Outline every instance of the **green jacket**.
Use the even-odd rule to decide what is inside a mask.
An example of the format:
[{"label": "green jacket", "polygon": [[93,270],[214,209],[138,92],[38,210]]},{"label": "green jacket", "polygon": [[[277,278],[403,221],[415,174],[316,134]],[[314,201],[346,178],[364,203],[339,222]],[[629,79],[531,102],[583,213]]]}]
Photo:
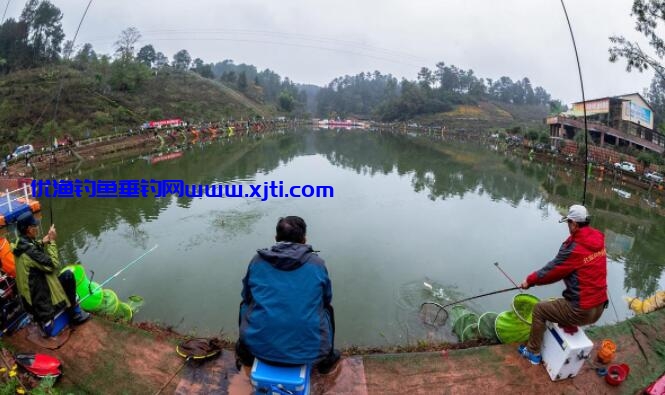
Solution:
[{"label": "green jacket", "polygon": [[16,265],[16,280],[18,291],[26,303],[28,308],[38,322],[46,322],[50,320],[63,308],[70,307],[70,303],[58,278],[61,267],[55,241],[45,244],[40,241],[30,239],[22,234],[14,250]]}]

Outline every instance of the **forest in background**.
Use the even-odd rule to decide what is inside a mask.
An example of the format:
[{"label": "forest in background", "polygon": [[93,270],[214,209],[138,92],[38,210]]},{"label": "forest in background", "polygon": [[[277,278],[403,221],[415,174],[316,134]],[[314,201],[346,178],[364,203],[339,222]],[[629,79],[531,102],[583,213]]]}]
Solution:
[{"label": "forest in background", "polygon": [[[526,77],[514,81],[506,75],[495,80],[476,76],[473,71],[438,62],[432,70],[422,66],[415,81],[409,81],[376,71],[336,77],[325,87],[299,84],[269,69],[259,70],[253,65],[226,60],[210,64],[182,49],[170,58],[150,44],[139,47],[141,32],[133,27],[123,30],[115,43],[114,54],[98,54],[90,43],[75,45],[66,39],[62,26],[63,13],[49,0],[28,0],[20,16],[6,19],[0,26],[0,125],[2,132],[0,144],[18,144],[29,141],[40,140],[66,132],[77,138],[136,127],[148,120],[176,117],[194,121],[214,121],[236,117],[255,117],[267,114],[325,118],[354,117],[384,121],[405,121],[419,116],[448,112],[460,105],[475,105],[486,100],[515,106],[542,106],[555,113],[566,109],[560,101],[552,99],[543,87],[534,87]],[[229,94],[229,89],[239,93],[255,104],[237,100],[237,96]]]}]

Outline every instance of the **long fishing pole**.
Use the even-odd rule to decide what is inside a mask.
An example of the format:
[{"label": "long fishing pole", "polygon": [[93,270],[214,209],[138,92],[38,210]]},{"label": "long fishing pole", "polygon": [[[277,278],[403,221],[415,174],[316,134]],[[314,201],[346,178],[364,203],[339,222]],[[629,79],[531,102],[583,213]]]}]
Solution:
[{"label": "long fishing pole", "polygon": [[500,270],[503,275],[516,287],[519,287],[517,283],[500,267],[498,262],[494,262],[495,267]]},{"label": "long fishing pole", "polygon": [[94,290],[90,288],[90,292],[86,296],[79,300],[78,304],[80,304],[98,290],[115,278],[124,271],[138,262],[144,257],[159,247],[158,243],[149,250],[145,252],[140,256],[129,263],[123,267],[96,287]]},{"label": "long fishing pole", "polygon": [[583,105],[584,127],[585,154],[584,169],[584,184],[582,200],[582,205],[585,205],[588,175],[588,138],[587,119],[586,104],[583,81],[580,63],[576,44],[572,28],[565,5],[563,0],[560,0],[566,19],[569,29],[575,54],[577,64],[582,96]]},{"label": "long fishing pole", "polygon": [[515,290],[520,289],[518,286],[513,288],[509,288],[496,291],[475,296],[456,301],[443,305],[433,301],[429,301],[422,303],[420,308],[421,314],[423,309],[425,305],[433,305],[439,308],[434,318],[431,322],[425,322],[428,324],[433,325],[437,322],[439,315],[442,311],[445,315],[443,319],[444,324],[448,317],[448,312],[444,309],[447,307],[464,302],[475,299],[496,294],[507,292]]},{"label": "long fishing pole", "polygon": [[[89,1],[80,20],[71,43],[68,53],[66,54],[65,61],[67,61],[74,49],[74,45],[79,32],[91,4],[92,0]],[[57,114],[59,105],[60,98],[64,83],[64,71],[60,78],[59,85],[55,100],[53,119],[54,125],[57,118]],[[53,172],[53,165],[55,161],[55,151],[57,147],[57,139],[51,151],[51,160],[49,166],[50,177],[53,184],[55,176]],[[49,212],[51,225],[54,223],[52,197],[52,192],[49,196]]]},{"label": "long fishing pole", "polygon": [[520,287],[511,287],[513,288],[508,288],[479,295],[452,302],[444,305],[442,305],[436,302],[424,302],[421,307],[427,304],[433,304],[437,306],[442,309],[453,305],[483,297],[501,293],[503,293],[520,289]]},{"label": "long fishing pole", "polygon": [[[78,301],[77,305],[79,305],[85,300],[92,295],[92,293],[100,289],[114,278],[127,269],[139,261],[144,257],[156,249],[158,246],[156,243],[156,245],[128,264],[122,268],[117,272],[106,280],[93,290],[90,290],[89,294],[84,297]],[[18,323],[17,328],[21,327],[26,319],[29,319],[29,316],[21,315],[18,317],[3,330],[0,333],[0,337],[4,336],[8,332],[13,328],[15,328],[14,325]]]}]

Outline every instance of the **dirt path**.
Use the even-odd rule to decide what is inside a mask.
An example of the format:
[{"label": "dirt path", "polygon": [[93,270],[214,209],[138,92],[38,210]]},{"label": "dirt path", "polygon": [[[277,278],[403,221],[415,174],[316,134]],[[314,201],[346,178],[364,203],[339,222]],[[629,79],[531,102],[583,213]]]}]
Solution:
[{"label": "dirt path", "polygon": [[[486,346],[468,349],[422,353],[378,354],[346,357],[330,375],[312,374],[312,395],[345,394],[369,395],[380,394],[465,394],[473,393],[554,394],[634,394],[665,372],[665,309],[650,314],[637,317],[617,325],[588,329],[587,333],[597,346],[603,338],[611,338],[618,346],[615,362],[628,364],[631,370],[627,380],[620,387],[612,387],[596,374],[594,361],[587,361],[577,377],[556,382],[551,381],[543,366],[533,366],[517,354],[515,345]],[[252,390],[247,373],[236,371],[232,350],[225,350],[220,358],[207,362],[186,364],[173,352],[177,340],[171,333],[160,331],[148,331],[109,322],[96,318],[73,331],[69,341],[60,350],[50,351],[41,349],[26,340],[24,332],[20,332],[4,340],[14,351],[50,353],[62,360],[65,374],[57,386],[74,393],[105,394],[153,394],[174,377],[171,383],[164,389],[163,394],[224,394],[241,395],[250,394]]]}]

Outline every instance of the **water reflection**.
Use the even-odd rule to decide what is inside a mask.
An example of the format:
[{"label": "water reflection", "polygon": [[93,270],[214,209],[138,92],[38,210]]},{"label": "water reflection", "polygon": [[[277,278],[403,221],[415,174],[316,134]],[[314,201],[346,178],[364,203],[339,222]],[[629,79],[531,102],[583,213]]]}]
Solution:
[{"label": "water reflection", "polygon": [[[417,311],[411,305],[428,296],[422,289],[422,277],[433,272],[436,280],[459,288],[460,297],[496,289],[496,275],[490,265],[498,255],[515,262],[514,276],[536,269],[554,255],[563,230],[526,222],[533,211],[543,224],[559,216],[555,209],[578,202],[582,193],[583,174],[552,161],[538,162],[490,149],[480,143],[445,138],[350,130],[277,133],[191,145],[181,158],[152,165],[140,159],[86,173],[78,178],[101,179],[181,179],[187,184],[250,183],[283,179],[294,184],[309,181],[336,186],[335,199],[275,200],[264,202],[248,199],[179,198],[105,199],[55,199],[52,206],[64,256],[70,262],[85,256],[94,265],[97,256],[108,273],[156,242],[162,246],[152,262],[132,274],[138,278],[118,287],[141,287],[147,303],[141,314],[173,324],[182,318],[203,331],[224,326],[231,333],[236,325],[239,281],[254,249],[269,246],[277,216],[303,212],[311,226],[315,242],[322,245],[324,257],[332,264],[342,340],[365,343],[399,342],[433,334],[419,329]],[[658,289],[665,262],[662,246],[665,234],[661,191],[636,191],[610,176],[592,177],[588,186],[587,203],[594,217],[593,225],[605,232],[612,265],[623,265],[623,284],[611,284],[623,291],[643,297]],[[161,284],[172,284],[175,278],[193,301],[182,300],[176,295],[164,295]],[[478,302],[478,311],[500,309],[497,304]],[[612,188],[630,192],[630,198],[620,198]],[[523,246],[523,239],[543,239]],[[44,213],[49,213],[49,201],[44,201]],[[209,298],[216,303],[200,304]]]}]

